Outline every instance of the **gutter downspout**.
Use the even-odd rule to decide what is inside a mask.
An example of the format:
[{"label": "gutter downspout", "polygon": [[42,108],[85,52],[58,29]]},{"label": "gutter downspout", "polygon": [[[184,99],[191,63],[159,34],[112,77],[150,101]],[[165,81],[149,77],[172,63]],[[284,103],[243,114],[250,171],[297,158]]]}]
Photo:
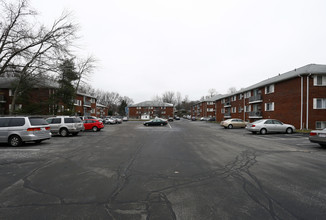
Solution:
[{"label": "gutter downspout", "polygon": [[297,75],[301,78],[301,103],[300,118],[300,130],[304,129],[303,128],[303,124],[302,126],[303,120],[303,77],[301,75]]},{"label": "gutter downspout", "polygon": [[306,116],[306,128],[308,131],[309,127],[309,77],[311,76],[311,72],[307,77],[307,100],[306,107],[307,105]]}]

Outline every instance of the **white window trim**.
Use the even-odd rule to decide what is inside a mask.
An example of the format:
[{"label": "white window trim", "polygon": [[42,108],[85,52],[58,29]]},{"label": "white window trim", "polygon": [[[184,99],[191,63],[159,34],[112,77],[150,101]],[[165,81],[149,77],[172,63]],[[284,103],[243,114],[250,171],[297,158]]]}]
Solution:
[{"label": "white window trim", "polygon": [[[274,93],[275,89],[275,88],[274,84],[269,85],[265,86],[265,94],[269,94]],[[268,93],[267,90],[268,86],[270,91]]]},{"label": "white window trim", "polygon": [[232,107],[231,109],[231,113],[236,113],[236,107]]},{"label": "white window trim", "polygon": [[[275,107],[274,102],[270,102],[270,103],[265,103],[265,111],[274,111]],[[271,108],[269,109],[267,109],[267,106],[270,104],[271,106]]]},{"label": "white window trim", "polygon": [[[326,109],[326,98],[313,98],[313,109]],[[322,107],[320,108],[317,107],[317,100],[321,100],[322,104]]]},{"label": "white window trim", "polygon": [[224,114],[225,113],[225,109],[223,108],[221,108],[221,113]]},{"label": "white window trim", "polygon": [[[326,75],[314,75],[313,80],[314,84],[313,82],[314,86],[326,86]],[[322,77],[322,84],[319,84],[317,83],[317,79],[318,77]]]},{"label": "white window trim", "polygon": [[[326,128],[326,121],[316,121],[316,129],[322,129]],[[317,125],[320,124],[320,126]]]}]

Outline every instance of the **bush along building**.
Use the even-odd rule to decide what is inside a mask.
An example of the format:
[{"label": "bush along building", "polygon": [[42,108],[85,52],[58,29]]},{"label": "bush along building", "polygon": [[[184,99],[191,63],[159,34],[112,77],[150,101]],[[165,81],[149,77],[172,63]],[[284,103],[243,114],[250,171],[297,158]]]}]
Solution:
[{"label": "bush along building", "polygon": [[[265,118],[270,118],[277,119],[286,123],[292,124],[298,129],[322,129],[326,127],[326,65],[309,64],[304,66],[258,83],[243,89],[235,93],[221,96],[215,100],[216,116],[216,121],[221,121],[230,118],[240,118],[246,121],[251,122]],[[193,116],[197,116],[198,113],[193,112]]]},{"label": "bush along building", "polygon": [[129,105],[128,108],[128,117],[132,119],[149,119],[157,117],[164,118],[173,117],[174,115],[174,108],[173,104],[155,101],[146,101],[137,104]]}]

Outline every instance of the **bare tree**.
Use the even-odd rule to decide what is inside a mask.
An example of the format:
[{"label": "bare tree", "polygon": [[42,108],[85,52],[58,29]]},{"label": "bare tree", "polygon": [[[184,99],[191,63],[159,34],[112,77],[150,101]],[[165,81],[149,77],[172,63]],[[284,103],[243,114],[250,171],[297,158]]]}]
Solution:
[{"label": "bare tree", "polygon": [[175,104],[176,102],[175,97],[176,99],[175,94],[173,91],[167,91],[163,93],[162,96],[162,100],[163,102]]},{"label": "bare tree", "polygon": [[92,56],[88,56],[87,58],[83,59],[77,59],[77,65],[76,63],[77,68],[78,78],[76,85],[76,92],[77,92],[81,83],[85,84],[86,82],[83,80],[87,80],[90,76],[90,75],[94,70],[96,68],[95,63],[96,63],[96,59]]},{"label": "bare tree", "polygon": [[209,95],[209,99],[210,98],[214,96],[218,94],[217,93],[216,89],[212,88],[208,90]]},{"label": "bare tree", "polygon": [[227,90],[227,94],[232,94],[237,92],[237,89],[235,87],[231,87]]},{"label": "bare tree", "polygon": [[11,105],[10,113],[13,112],[17,96],[24,88],[21,88],[22,83],[28,79],[30,82],[36,81],[34,83],[46,73],[50,71],[56,72],[57,61],[59,57],[70,54],[69,49],[72,44],[72,41],[76,38],[75,34],[78,26],[69,22],[69,14],[64,14],[57,20],[53,24],[49,29],[42,25],[38,25],[38,22],[31,23],[29,17],[36,15],[35,11],[31,10],[27,0],[18,0],[16,4],[8,3],[5,0],[0,2],[3,7],[1,14],[1,18],[5,20],[0,25],[1,34],[0,39],[0,76],[5,74],[7,72],[11,72],[17,77],[17,81],[15,85],[13,97]]}]

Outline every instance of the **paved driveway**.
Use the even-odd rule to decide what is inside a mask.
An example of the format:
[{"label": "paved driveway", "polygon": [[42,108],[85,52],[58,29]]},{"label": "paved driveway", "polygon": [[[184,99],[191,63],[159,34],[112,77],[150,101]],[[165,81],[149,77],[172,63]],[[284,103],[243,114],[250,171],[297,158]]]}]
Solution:
[{"label": "paved driveway", "polygon": [[76,137],[53,137],[51,140],[38,145],[28,144],[18,148],[11,148],[5,145],[0,145],[0,219],[141,219],[160,219],[164,220],[175,219],[195,220],[224,219],[324,219],[326,211],[326,149],[310,143],[307,137],[299,134],[287,135],[281,134],[263,135],[253,135],[242,129],[227,130],[216,124],[196,121],[181,120],[175,121],[164,127],[145,127],[139,122],[127,122],[120,125],[109,125],[99,132],[85,132]]}]

